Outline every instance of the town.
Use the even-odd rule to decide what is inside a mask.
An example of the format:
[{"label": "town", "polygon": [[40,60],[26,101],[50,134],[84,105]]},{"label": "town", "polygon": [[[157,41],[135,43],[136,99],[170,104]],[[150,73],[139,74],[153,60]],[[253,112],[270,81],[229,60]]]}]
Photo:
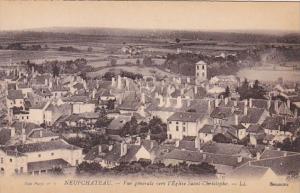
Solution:
[{"label": "town", "polygon": [[282,179],[295,178],[299,175],[300,162],[300,85],[296,81],[287,83],[283,80],[270,83],[241,79],[234,75],[223,75],[209,76],[208,61],[200,60],[194,64],[194,75],[188,76],[173,73],[173,76],[158,77],[125,71],[119,73],[107,72],[101,77],[89,78],[79,73],[66,73],[57,65],[53,65],[49,72],[41,72],[41,67],[30,62],[11,64],[1,68],[0,83],[1,87],[0,138],[0,174],[5,175],[56,175],[101,174],[106,175],[140,173],[170,175],[195,175],[219,178],[239,178],[243,176],[261,179],[274,177]]}]

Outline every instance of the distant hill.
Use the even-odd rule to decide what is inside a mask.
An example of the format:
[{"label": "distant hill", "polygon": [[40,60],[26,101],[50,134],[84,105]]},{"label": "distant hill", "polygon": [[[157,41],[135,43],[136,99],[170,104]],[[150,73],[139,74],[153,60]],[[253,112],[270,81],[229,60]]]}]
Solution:
[{"label": "distant hill", "polygon": [[50,28],[42,28],[32,29],[24,31],[10,31],[0,32],[0,39],[4,35],[10,35],[16,38],[20,36],[33,36],[41,38],[45,38],[50,36],[59,37],[63,36],[67,34],[72,34],[72,36],[67,38],[77,37],[96,36],[109,36],[132,37],[138,37],[159,39],[163,39],[174,40],[177,38],[184,40],[194,40],[217,41],[222,41],[240,43],[289,43],[300,44],[300,33],[284,33],[282,32],[278,33],[272,32],[268,35],[267,32],[257,31],[259,32],[232,32],[228,31],[224,32],[194,31],[172,30],[139,30],[129,29],[107,28],[95,28],[73,27],[54,27]]}]

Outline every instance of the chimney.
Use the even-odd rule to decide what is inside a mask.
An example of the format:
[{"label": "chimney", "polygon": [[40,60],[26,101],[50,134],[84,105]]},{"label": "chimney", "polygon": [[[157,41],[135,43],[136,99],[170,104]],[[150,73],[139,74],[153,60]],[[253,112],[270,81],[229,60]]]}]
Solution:
[{"label": "chimney", "polygon": [[115,77],[112,77],[112,82],[111,86],[114,87],[116,86],[116,81]]},{"label": "chimney", "polygon": [[217,97],[215,100],[215,107],[218,107],[219,105],[219,99]]},{"label": "chimney", "polygon": [[236,100],[234,100],[234,107],[237,107],[238,101]]},{"label": "chimney", "polygon": [[154,142],[152,141],[150,141],[150,148],[151,150],[154,146]]},{"label": "chimney", "polygon": [[92,94],[92,99],[95,99],[96,95],[96,89],[93,89]]},{"label": "chimney", "polygon": [[290,110],[290,102],[291,104],[290,100],[287,100],[287,106]]},{"label": "chimney", "polygon": [[294,111],[294,118],[297,118],[298,116],[298,108],[295,108]]},{"label": "chimney", "polygon": [[200,150],[200,138],[199,140],[196,136],[195,141],[195,148],[198,150]]},{"label": "chimney", "polygon": [[246,116],[248,112],[248,106],[244,106],[244,115]]},{"label": "chimney", "polygon": [[129,80],[126,76],[125,79],[126,89],[129,90]]},{"label": "chimney", "polygon": [[10,130],[11,128],[11,138],[15,137],[15,127],[11,127]]},{"label": "chimney", "polygon": [[182,106],[182,100],[181,96],[178,96],[177,99],[177,103],[176,107],[179,108],[183,107]]},{"label": "chimney", "polygon": [[100,145],[102,144],[98,145],[98,155],[102,153],[102,145]]},{"label": "chimney", "polygon": [[249,100],[249,107],[252,108],[252,104],[253,100],[251,97]]},{"label": "chimney", "polygon": [[143,105],[141,105],[140,110],[140,114],[142,117],[146,117],[145,108],[145,106]]},{"label": "chimney", "polygon": [[110,152],[113,148],[113,145],[111,143],[108,147],[108,149]]},{"label": "chimney", "polygon": [[43,130],[41,128],[39,131],[39,137],[42,138],[43,136]]},{"label": "chimney", "polygon": [[170,98],[168,97],[166,97],[166,101],[165,106],[168,107],[170,106]]},{"label": "chimney", "polygon": [[120,75],[118,75],[117,80],[117,88],[120,89],[122,88],[122,80]]},{"label": "chimney", "polygon": [[203,156],[203,160],[205,160],[207,157],[206,153],[203,153],[202,156]]},{"label": "chimney", "polygon": [[177,140],[176,139],[175,146],[175,147],[179,147],[179,142],[181,141]]},{"label": "chimney", "polygon": [[187,83],[190,83],[190,77],[187,77]]},{"label": "chimney", "polygon": [[180,91],[180,94],[183,95],[184,95],[184,89],[183,87]]},{"label": "chimney", "polygon": [[145,93],[141,93],[141,103],[144,104],[146,103],[145,98]]},{"label": "chimney", "polygon": [[286,157],[287,156],[287,152],[285,150],[283,156]]},{"label": "chimney", "polygon": [[45,85],[49,86],[48,85],[48,79],[46,77],[45,81]]},{"label": "chimney", "polygon": [[196,86],[194,86],[194,93],[197,94],[198,92],[198,87]]},{"label": "chimney", "polygon": [[227,97],[225,97],[225,105],[227,105],[229,100],[229,98]]},{"label": "chimney", "polygon": [[238,156],[237,158],[237,162],[240,163],[241,163],[243,159],[242,156]]},{"label": "chimney", "polygon": [[235,121],[235,125],[238,125],[239,123],[239,118],[237,114],[234,115]]},{"label": "chimney", "polygon": [[120,156],[123,156],[127,154],[127,145],[123,140],[121,143],[121,149]]},{"label": "chimney", "polygon": [[22,132],[21,136],[22,138],[22,142],[25,143],[26,139],[25,129],[23,128],[22,127]]},{"label": "chimney", "polygon": [[210,114],[212,109],[211,106],[211,101],[212,100],[208,99],[208,113]]},{"label": "chimney", "polygon": [[244,101],[244,106],[248,106],[248,100],[246,98]]},{"label": "chimney", "polygon": [[164,104],[163,97],[162,95],[159,95],[159,105],[161,108]]},{"label": "chimney", "polygon": [[260,152],[257,152],[256,155],[256,159],[259,160],[260,160],[261,156]]},{"label": "chimney", "polygon": [[267,109],[269,110],[271,106],[271,99],[269,99],[267,103]]},{"label": "chimney", "polygon": [[274,102],[274,106],[276,114],[279,114],[278,104],[278,100],[275,100]]},{"label": "chimney", "polygon": [[119,105],[123,104],[122,103],[122,97],[124,96],[120,96],[119,101]]},{"label": "chimney", "polygon": [[135,145],[139,145],[140,147],[141,143],[141,137],[137,137],[135,143]]}]

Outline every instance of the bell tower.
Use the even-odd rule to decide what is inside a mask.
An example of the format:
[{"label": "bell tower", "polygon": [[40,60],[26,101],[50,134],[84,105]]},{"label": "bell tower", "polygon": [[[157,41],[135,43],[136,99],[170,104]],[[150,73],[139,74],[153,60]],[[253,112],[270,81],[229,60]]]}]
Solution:
[{"label": "bell tower", "polygon": [[204,61],[200,61],[196,63],[195,68],[196,68],[195,72],[196,84],[200,84],[202,82],[207,80],[207,65]]}]

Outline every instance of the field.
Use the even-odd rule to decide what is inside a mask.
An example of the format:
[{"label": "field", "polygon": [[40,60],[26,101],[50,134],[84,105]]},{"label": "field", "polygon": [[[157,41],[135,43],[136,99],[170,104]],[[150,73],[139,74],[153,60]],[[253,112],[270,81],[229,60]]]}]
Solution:
[{"label": "field", "polygon": [[243,79],[246,78],[249,80],[253,80],[270,81],[275,81],[279,79],[277,78],[283,78],[283,80],[288,81],[300,81],[300,71],[282,70],[268,70],[250,69],[241,69],[237,74],[237,76]]},{"label": "field", "polygon": [[[41,63],[47,60],[74,60],[78,58],[85,58],[90,66],[96,69],[88,74],[93,77],[100,75],[110,70],[124,70],[141,73],[148,75],[159,74],[163,76],[168,75],[170,72],[153,67],[144,67],[132,66],[137,64],[137,60],[142,63],[144,58],[150,56],[155,66],[164,66],[168,54],[175,55],[179,47],[183,53],[200,53],[209,56],[218,55],[225,53],[233,54],[246,53],[253,48],[273,48],[280,45],[282,49],[299,49],[300,45],[300,35],[286,36],[260,35],[231,33],[171,31],[149,31],[110,29],[59,29],[55,31],[44,32],[0,32],[0,61],[0,65],[6,65],[11,62],[16,63],[29,60],[36,63]],[[243,69],[238,72],[238,76],[253,79],[273,80],[282,77],[289,80],[298,80],[300,75],[298,71],[276,71],[260,69],[253,70],[249,69]],[[4,49],[13,43],[20,43],[25,46],[40,45],[42,49],[35,51],[30,50]],[[296,50],[293,52],[288,51],[279,58],[286,60],[285,56],[290,56],[292,61],[300,62],[299,55]],[[141,50],[140,54],[132,55],[121,50],[125,47],[139,48]],[[270,57],[277,67],[281,64],[272,54],[276,53],[267,51],[263,53]],[[62,47],[70,47],[75,50],[62,51],[58,51]],[[186,64],[185,60],[179,60],[181,64]],[[251,57],[247,62],[254,63]],[[112,57],[116,63],[112,66]],[[174,40],[180,38],[179,43]]]}]

